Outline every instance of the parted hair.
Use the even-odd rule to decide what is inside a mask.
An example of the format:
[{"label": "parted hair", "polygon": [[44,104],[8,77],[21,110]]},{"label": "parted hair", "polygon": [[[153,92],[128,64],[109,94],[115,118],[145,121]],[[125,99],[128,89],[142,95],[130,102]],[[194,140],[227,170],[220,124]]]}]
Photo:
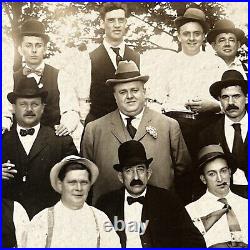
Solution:
[{"label": "parted hair", "polygon": [[126,3],[120,2],[107,2],[103,4],[100,11],[100,15],[102,20],[106,19],[105,18],[106,13],[112,11],[112,10],[123,9],[125,12],[125,16],[127,17],[129,16],[128,12],[128,8]]}]

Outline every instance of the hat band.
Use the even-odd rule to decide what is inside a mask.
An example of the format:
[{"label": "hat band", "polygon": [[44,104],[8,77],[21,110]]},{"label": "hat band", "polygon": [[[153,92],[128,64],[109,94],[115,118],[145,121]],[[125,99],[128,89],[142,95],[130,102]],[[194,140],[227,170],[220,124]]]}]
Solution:
[{"label": "hat band", "polygon": [[140,76],[140,75],[139,71],[133,71],[135,72],[131,72],[119,73],[115,75],[115,79],[126,79]]}]

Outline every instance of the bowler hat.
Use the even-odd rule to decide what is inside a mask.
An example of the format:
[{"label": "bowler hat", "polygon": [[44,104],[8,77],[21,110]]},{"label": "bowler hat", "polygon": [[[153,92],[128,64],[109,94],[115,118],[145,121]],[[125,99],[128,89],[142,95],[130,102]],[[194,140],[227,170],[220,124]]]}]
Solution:
[{"label": "bowler hat", "polygon": [[215,41],[217,35],[223,33],[234,33],[238,41],[243,42],[245,38],[245,34],[242,29],[235,28],[235,26],[233,22],[229,20],[225,19],[221,20],[218,20],[215,24],[213,29],[208,32],[207,36],[207,40],[210,44]]},{"label": "bowler hat", "polygon": [[185,24],[189,22],[198,22],[203,28],[204,33],[208,33],[207,32],[209,28],[208,23],[207,25],[205,13],[201,10],[197,8],[188,8],[185,12],[183,16],[176,18],[174,22],[175,22],[176,29],[177,28],[179,28]]},{"label": "bowler hat", "polygon": [[209,89],[210,93],[214,98],[218,100],[221,93],[221,89],[226,88],[230,86],[234,86],[238,85],[241,86],[243,92],[246,93],[247,93],[247,82],[239,71],[233,70],[228,70],[224,72],[222,76],[221,81],[218,81],[212,84]]},{"label": "bowler hat", "polygon": [[119,165],[118,163],[113,166],[115,170],[121,172],[123,167],[128,167],[140,164],[146,164],[148,167],[151,162],[152,162],[153,158],[151,158],[147,159],[145,149],[143,145],[143,144],[138,141],[132,140],[122,143],[118,150]]},{"label": "bowler hat", "polygon": [[10,103],[13,104],[15,103],[16,98],[20,97],[27,98],[40,97],[45,100],[48,94],[48,93],[45,89],[41,88],[39,88],[35,78],[32,77],[32,78],[23,77],[18,83],[16,88],[13,91],[13,92],[8,93],[7,97]]},{"label": "bowler hat", "polygon": [[207,163],[217,158],[221,158],[226,159],[226,157],[222,148],[220,145],[208,145],[202,148],[201,148],[198,154],[198,167],[200,171],[205,165]]},{"label": "bowler hat", "polygon": [[77,163],[83,165],[90,171],[91,175],[91,179],[90,182],[92,186],[95,182],[99,174],[99,171],[97,166],[91,161],[85,158],[82,158],[78,156],[72,155],[70,155],[61,160],[60,162],[54,165],[50,172],[50,181],[52,186],[56,192],[60,193],[60,189],[58,187],[58,176],[63,166],[64,166],[67,164],[73,164]]},{"label": "bowler hat", "polygon": [[144,83],[148,81],[149,77],[150,76],[141,76],[138,68],[134,61],[120,61],[118,65],[117,69],[115,73],[114,79],[108,79],[105,83],[109,86],[113,86],[116,84],[121,83],[125,83],[133,81],[141,81]]},{"label": "bowler hat", "polygon": [[49,41],[49,37],[46,33],[45,35],[45,28],[42,22],[41,22],[37,20],[27,20],[21,27],[20,33],[20,37],[27,36],[34,36],[41,37],[43,38],[45,43],[47,43]]}]

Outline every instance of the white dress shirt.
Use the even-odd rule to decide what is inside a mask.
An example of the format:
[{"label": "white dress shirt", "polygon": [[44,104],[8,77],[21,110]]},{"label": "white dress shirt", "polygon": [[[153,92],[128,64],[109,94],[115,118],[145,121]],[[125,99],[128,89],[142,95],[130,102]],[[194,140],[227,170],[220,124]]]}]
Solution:
[{"label": "white dress shirt", "polygon": [[[100,247],[105,248],[120,247],[120,239],[112,227],[110,231],[105,231],[104,223],[111,225],[111,223],[107,216],[101,211],[84,203],[83,208],[76,210],[66,208],[60,200],[54,207],[54,222],[53,235],[51,241],[51,248],[97,248],[97,240],[98,234],[95,220],[93,213],[95,214],[100,232]],[[48,209],[44,209],[34,217],[31,221],[27,237],[27,243],[26,247],[31,248],[44,248],[46,245],[46,241],[48,230]]]},{"label": "white dress shirt", "polygon": [[[231,153],[232,151],[235,131],[232,125],[235,123],[226,116],[225,117],[225,123],[224,125],[225,135],[228,147],[230,151]],[[241,169],[237,168],[236,172],[233,175],[233,183],[236,185],[248,185],[248,182],[246,178],[245,174]],[[243,143],[246,139],[246,138],[248,131],[248,114],[247,111],[245,115],[240,122],[236,122],[241,124],[241,133],[243,141]]]},{"label": "white dress shirt", "polygon": [[[200,231],[203,235],[205,240],[208,247],[215,244],[229,241],[233,241],[231,235],[229,228],[226,213],[206,232],[200,218],[209,214],[215,211],[223,208],[224,204],[218,201],[219,198],[215,196],[211,193],[208,190],[201,198],[196,201],[191,203],[186,206],[186,209],[194,223],[194,224]],[[239,222],[241,229],[241,233],[242,234],[238,235],[239,239],[248,245],[248,200],[241,197],[235,194],[230,191],[225,197],[227,199],[228,203],[232,208]]]},{"label": "white dress shirt", "polygon": [[[127,201],[127,197],[132,195],[128,193],[126,189],[125,190],[124,209],[124,219],[126,227],[125,231],[127,239],[126,244],[126,248],[142,248],[141,240],[139,235],[140,231],[141,218],[142,214],[143,205],[142,204],[138,202],[134,202],[133,204],[129,205]],[[130,228],[129,225],[132,223],[138,225],[137,227],[138,231],[134,230],[128,230],[131,229],[135,229],[134,227]],[[144,196],[145,198],[146,192],[146,188],[143,193],[139,196]],[[136,198],[138,197],[133,197]]]},{"label": "white dress shirt", "polygon": [[[131,121],[132,126],[138,130],[140,123],[141,122],[144,111],[144,110],[143,108],[142,112],[135,116],[132,117],[136,117]],[[121,112],[120,113],[121,117],[123,122],[126,128],[127,122],[127,118],[129,118],[129,116],[125,115]]]},{"label": "white dress shirt", "polygon": [[32,135],[21,136],[20,134],[20,130],[22,129],[26,130],[28,128],[24,128],[22,127],[17,124],[17,130],[18,136],[24,148],[27,155],[28,155],[30,151],[37,136],[38,132],[40,128],[40,123],[33,127],[35,130],[34,134]]},{"label": "white dress shirt", "polygon": [[[33,78],[31,77],[35,78],[35,79],[37,83],[38,84],[39,84],[39,82],[41,78],[41,76],[38,76],[38,75],[34,73],[31,73],[27,75],[27,78]],[[35,70],[39,70],[39,71],[43,72],[45,65],[45,63],[43,62],[35,68]],[[26,65],[23,67],[30,69],[32,69],[27,65]],[[41,86],[42,88],[41,84],[40,86],[38,85],[40,87]]]},{"label": "white dress shirt", "polygon": [[111,47],[116,48],[120,48],[119,53],[121,57],[124,57],[125,49],[125,42],[123,41],[117,46],[113,46],[106,41],[104,37],[103,44],[113,64],[116,69],[117,69],[116,58],[116,54],[111,48]]}]

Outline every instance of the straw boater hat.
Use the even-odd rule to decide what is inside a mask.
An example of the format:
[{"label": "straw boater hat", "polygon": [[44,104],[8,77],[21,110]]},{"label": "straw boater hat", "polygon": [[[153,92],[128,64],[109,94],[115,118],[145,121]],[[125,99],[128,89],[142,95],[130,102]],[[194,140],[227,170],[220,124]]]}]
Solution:
[{"label": "straw boater hat", "polygon": [[45,43],[47,43],[49,41],[49,37],[46,33],[45,35],[45,28],[42,22],[35,20],[27,20],[21,27],[20,34],[20,38],[24,36],[34,36],[41,37],[43,38]]},{"label": "straw boater hat", "polygon": [[118,150],[119,164],[116,164],[113,166],[115,170],[121,172],[123,168],[124,167],[128,167],[140,164],[146,164],[148,167],[151,162],[152,162],[153,158],[151,158],[147,159],[145,149],[143,145],[138,141],[132,140],[122,143]]},{"label": "straw boater hat", "polygon": [[208,33],[207,32],[209,28],[208,23],[207,25],[205,13],[201,10],[196,8],[189,8],[185,11],[184,15],[175,19],[175,24],[176,28],[179,28],[185,24],[189,22],[198,22],[203,28],[204,33]]},{"label": "straw boater hat", "polygon": [[141,81],[144,83],[148,82],[149,76],[144,76],[140,75],[139,69],[134,61],[120,61],[118,65],[117,69],[115,73],[114,79],[110,79],[106,81],[106,85],[110,86],[114,86],[116,84],[121,83],[125,83],[133,81]]},{"label": "straw boater hat", "polygon": [[90,171],[91,175],[91,179],[90,181],[92,186],[94,184],[99,174],[99,171],[97,166],[91,161],[85,158],[82,158],[78,156],[72,155],[66,157],[58,163],[54,165],[50,172],[50,181],[52,186],[56,192],[60,193],[60,189],[58,187],[58,176],[63,166],[70,163],[74,164],[77,163],[83,165]]},{"label": "straw boater hat", "polygon": [[8,93],[7,97],[10,103],[13,104],[15,103],[16,98],[20,97],[27,98],[40,97],[44,99],[45,100],[48,94],[48,92],[43,88],[39,88],[35,79],[35,78],[31,77],[33,78],[22,77],[16,88],[13,92]]},{"label": "straw boater hat", "polygon": [[224,19],[216,22],[213,29],[208,32],[207,36],[207,40],[210,44],[215,41],[217,35],[223,33],[234,33],[238,41],[243,42],[245,38],[245,34],[243,31],[243,30],[236,28],[235,27],[234,23],[229,20],[225,19]]},{"label": "straw boater hat", "polygon": [[234,86],[239,85],[244,93],[247,93],[247,82],[239,71],[233,70],[228,70],[224,72],[222,76],[221,81],[218,81],[212,84],[209,89],[210,93],[214,98],[218,100],[219,97],[223,88],[226,88],[230,86]]}]

